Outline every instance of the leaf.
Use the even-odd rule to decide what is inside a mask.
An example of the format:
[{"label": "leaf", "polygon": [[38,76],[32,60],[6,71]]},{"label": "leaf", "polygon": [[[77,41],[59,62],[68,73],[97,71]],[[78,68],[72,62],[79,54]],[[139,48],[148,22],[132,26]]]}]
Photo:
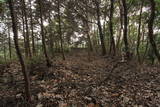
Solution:
[{"label": "leaf", "polygon": [[43,97],[42,93],[40,93],[37,95],[39,100],[41,100]]},{"label": "leaf", "polygon": [[35,106],[37,107],[42,107],[44,106],[40,103]]},{"label": "leaf", "polygon": [[17,93],[16,98],[20,98],[22,96],[21,92],[20,94],[18,94]]},{"label": "leaf", "polygon": [[59,107],[67,107],[69,105],[67,103],[61,102],[59,103]]}]

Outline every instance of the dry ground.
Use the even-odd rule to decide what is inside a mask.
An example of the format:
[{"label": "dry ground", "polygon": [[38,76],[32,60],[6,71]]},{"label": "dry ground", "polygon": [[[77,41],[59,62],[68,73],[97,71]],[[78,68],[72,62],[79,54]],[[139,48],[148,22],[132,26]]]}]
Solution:
[{"label": "dry ground", "polygon": [[[132,107],[160,107],[160,66],[156,66],[140,65],[133,60],[129,62],[125,63],[121,63],[119,58],[102,57],[94,55],[90,55],[89,61],[88,58],[88,54],[84,52],[78,52],[75,54],[67,54],[67,60],[63,61],[58,57],[53,60],[53,65],[50,69],[45,67],[44,60],[30,66],[31,88],[33,103],[33,107],[87,107],[85,106],[92,107],[123,107],[127,106]],[[10,64],[1,70],[0,77],[0,107],[27,107],[23,96],[24,96],[23,92],[24,86],[23,77],[20,71],[20,66],[15,62]]]}]

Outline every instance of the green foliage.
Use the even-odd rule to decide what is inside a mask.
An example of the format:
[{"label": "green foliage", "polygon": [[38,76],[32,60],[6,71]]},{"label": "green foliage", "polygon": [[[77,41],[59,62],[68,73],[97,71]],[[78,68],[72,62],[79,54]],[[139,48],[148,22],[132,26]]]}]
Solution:
[{"label": "green foliage", "polygon": [[38,55],[36,55],[31,58],[32,59],[26,60],[26,64],[30,66],[31,65],[37,65],[41,63],[42,61],[43,63],[44,57],[41,55],[36,56]]},{"label": "green foliage", "polygon": [[154,0],[158,3],[160,3],[160,0]]},{"label": "green foliage", "polygon": [[6,64],[6,60],[2,57],[0,55],[0,60],[1,58],[0,63],[1,64]]},{"label": "green foliage", "polygon": [[12,59],[6,59],[1,56],[0,57],[1,61],[0,59],[0,66],[1,64],[4,65],[15,61],[19,61],[18,60],[16,56],[12,57]]},{"label": "green foliage", "polygon": [[0,3],[5,2],[5,0],[0,0]]}]

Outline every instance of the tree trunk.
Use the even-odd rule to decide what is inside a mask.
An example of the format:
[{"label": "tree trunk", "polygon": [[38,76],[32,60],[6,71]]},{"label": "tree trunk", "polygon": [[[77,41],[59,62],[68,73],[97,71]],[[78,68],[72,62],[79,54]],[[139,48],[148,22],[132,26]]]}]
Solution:
[{"label": "tree trunk", "polygon": [[97,21],[99,32],[100,40],[101,42],[102,54],[103,55],[107,54],[106,53],[106,47],[105,46],[104,37],[101,24],[100,19],[100,11],[99,2],[96,0],[95,0],[96,10],[97,17]]},{"label": "tree trunk", "polygon": [[12,52],[11,41],[10,28],[8,24],[8,43],[9,49],[9,53],[10,61],[12,58]]},{"label": "tree trunk", "polygon": [[3,45],[3,52],[5,63],[7,61],[6,52],[6,47],[4,42]]},{"label": "tree trunk", "polygon": [[22,17],[22,29],[23,35],[24,41],[23,39],[24,43],[24,48],[25,52],[25,56],[26,58],[28,53],[27,48],[26,36],[25,29],[25,25],[24,14],[23,10],[21,10],[22,14],[21,19]]},{"label": "tree trunk", "polygon": [[84,26],[86,27],[86,31],[88,43],[88,47],[90,52],[89,51],[89,56],[91,51],[92,53],[93,51],[93,47],[92,42],[90,36],[89,32],[90,34],[90,27],[88,21],[86,21],[89,20],[88,15],[88,6],[85,6],[86,10],[87,14],[86,12],[86,18],[88,20],[85,20],[84,21]]},{"label": "tree trunk", "polygon": [[[85,20],[83,20],[85,31],[86,36],[87,34],[87,39],[89,51],[92,52],[93,50],[93,48],[91,40],[89,33],[90,29],[87,21]],[[88,21],[88,17],[87,15],[87,19]]]},{"label": "tree trunk", "polygon": [[34,33],[33,26],[33,21],[32,8],[31,9],[32,5],[31,0],[29,0],[30,8],[30,18],[31,30],[32,44],[32,54],[35,55],[36,54],[35,43]]},{"label": "tree trunk", "polygon": [[58,17],[59,29],[60,41],[61,51],[63,60],[65,60],[64,50],[63,43],[62,31],[61,26],[61,22],[60,9],[60,0],[58,0]]},{"label": "tree trunk", "polygon": [[10,11],[12,20],[12,25],[14,36],[14,40],[16,51],[18,57],[22,68],[22,72],[24,76],[25,84],[25,88],[26,100],[29,102],[31,102],[31,98],[30,87],[30,82],[27,70],[26,69],[26,68],[22,55],[20,51],[18,40],[18,34],[17,23],[15,15],[13,1],[12,0],[8,0],[9,6]]},{"label": "tree trunk", "polygon": [[31,58],[31,53],[30,46],[29,33],[28,24],[28,20],[27,16],[26,7],[25,0],[21,0],[22,2],[22,6],[23,6],[22,10],[24,14],[24,18],[26,30],[26,36],[25,34],[26,38],[26,42],[27,48],[26,46],[27,54],[27,58]]},{"label": "tree trunk", "polygon": [[148,24],[148,30],[149,30],[148,34],[150,42],[150,43],[156,56],[157,57],[159,62],[160,62],[160,55],[157,49],[156,42],[155,44],[153,30],[153,26],[155,15],[155,5],[156,5],[154,0],[149,0],[151,5],[151,13]]},{"label": "tree trunk", "polygon": [[142,62],[144,62],[148,49],[149,41],[147,37],[147,41],[144,53],[143,57]]},{"label": "tree trunk", "polygon": [[89,45],[88,43],[90,52],[93,52],[93,48],[91,40],[89,33],[88,31],[87,34],[87,38]]},{"label": "tree trunk", "polygon": [[51,29],[52,25],[51,27],[52,22],[51,15],[51,10],[49,13],[49,28],[50,32],[49,37],[50,51],[52,58],[54,57],[54,43],[53,36],[52,27]]},{"label": "tree trunk", "polygon": [[[49,14],[49,26],[50,24],[49,29],[50,31],[49,40],[50,38],[49,42],[50,46],[50,50],[52,58],[55,56],[54,53],[54,36],[52,30],[52,25],[51,27],[52,23],[51,14],[52,11],[50,9]],[[51,0],[48,1],[53,2]]]},{"label": "tree trunk", "polygon": [[138,61],[141,62],[139,50],[140,42],[141,36],[140,38],[141,31],[140,33],[141,29],[141,23],[142,13],[143,5],[144,1],[142,1],[140,10],[139,23],[138,31],[137,42],[137,51]]},{"label": "tree trunk", "polygon": [[130,57],[130,55],[128,43],[128,32],[127,34],[128,30],[128,22],[127,9],[126,0],[122,0],[123,10],[124,20],[124,24],[123,37],[125,47],[125,51],[127,59],[131,58]]},{"label": "tree trunk", "polygon": [[144,45],[145,39],[145,25],[143,23],[142,28],[142,39],[141,37],[142,41],[142,47]]},{"label": "tree trunk", "polygon": [[43,22],[43,18],[42,11],[43,13],[42,8],[42,2],[43,1],[39,0],[38,1],[40,8],[40,17],[41,25],[40,23],[41,29],[42,43],[43,50],[45,57],[47,67],[51,67],[51,63],[49,59],[49,57],[47,53],[46,45],[45,40],[44,29]]},{"label": "tree trunk", "polygon": [[110,11],[109,21],[110,20],[109,24],[110,34],[110,52],[111,54],[113,50],[113,55],[117,54],[116,53],[115,40],[114,41],[113,30],[113,20],[112,22],[114,8],[114,0],[110,0],[111,4]]},{"label": "tree trunk", "polygon": [[123,28],[123,11],[121,3],[121,1],[119,1],[119,5],[120,13],[120,20],[119,18],[120,23],[119,30],[119,34],[116,46],[118,52],[122,51],[121,50],[121,40]]}]

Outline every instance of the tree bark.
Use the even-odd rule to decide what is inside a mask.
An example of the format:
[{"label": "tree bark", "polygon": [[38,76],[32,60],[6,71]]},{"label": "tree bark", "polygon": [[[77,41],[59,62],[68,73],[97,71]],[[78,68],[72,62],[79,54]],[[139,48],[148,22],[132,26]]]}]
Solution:
[{"label": "tree bark", "polygon": [[123,10],[124,19],[124,23],[123,36],[124,43],[125,47],[125,51],[127,59],[131,58],[130,57],[129,47],[128,42],[128,22],[127,9],[126,0],[122,0]]},{"label": "tree bark", "polygon": [[29,38],[30,38],[29,34],[28,21],[27,15],[26,8],[25,0],[21,0],[22,2],[22,7],[23,5],[22,10],[24,14],[24,18],[26,30],[26,36],[25,34],[26,38],[26,42],[27,48],[26,46],[27,54],[27,58],[31,58],[31,51],[30,46],[30,42]]},{"label": "tree bark", "polygon": [[51,26],[52,28],[51,24],[52,20],[51,19],[51,12],[49,12],[49,28],[50,32],[49,37],[50,51],[51,54],[53,59],[54,55],[54,47],[53,34],[52,30]]},{"label": "tree bark", "polygon": [[144,1],[142,1],[140,10],[139,23],[138,31],[137,42],[137,51],[138,61],[141,62],[141,61],[139,50],[140,42],[141,36],[140,38],[141,30],[141,23],[142,13],[143,5]]},{"label": "tree bark", "polygon": [[147,37],[147,41],[145,49],[143,56],[142,62],[144,62],[148,49],[149,45],[148,47],[149,43],[149,41]]},{"label": "tree bark", "polygon": [[160,62],[160,55],[157,49],[157,46],[154,39],[153,28],[154,21],[155,17],[155,5],[156,5],[154,0],[149,0],[151,5],[151,12],[148,24],[148,30],[149,30],[148,34],[151,46],[152,46],[154,53],[156,56],[159,62]]},{"label": "tree bark", "polygon": [[51,67],[51,63],[49,59],[49,57],[47,53],[46,45],[44,32],[43,19],[42,11],[43,13],[42,8],[42,1],[40,0],[38,0],[39,5],[40,9],[40,17],[41,25],[40,23],[41,29],[42,43],[43,50],[45,57],[47,67]]},{"label": "tree bark", "polygon": [[32,54],[35,55],[36,54],[35,43],[34,33],[33,26],[33,21],[32,8],[31,9],[32,5],[31,0],[29,0],[30,8],[30,18],[31,30],[32,44]]},{"label": "tree bark", "polygon": [[12,58],[12,52],[11,41],[10,28],[8,24],[8,43],[9,49],[9,53],[10,61]]},{"label": "tree bark", "polygon": [[12,0],[8,0],[10,12],[11,14],[12,23],[12,27],[14,35],[14,41],[17,55],[19,59],[21,65],[22,71],[24,77],[25,83],[25,88],[26,100],[29,102],[31,102],[31,98],[30,87],[30,82],[27,70],[26,69],[26,68],[22,55],[20,51],[18,40],[18,34],[17,23],[14,10],[14,5]]},{"label": "tree bark", "polygon": [[88,30],[87,33],[87,38],[89,45],[88,43],[89,47],[90,52],[93,52],[93,48],[90,36]]},{"label": "tree bark", "polygon": [[104,36],[101,24],[100,19],[100,9],[99,2],[96,0],[94,0],[96,7],[97,21],[99,32],[100,39],[102,51],[102,55],[105,55],[106,53],[106,49],[104,40]]},{"label": "tree bark", "polygon": [[[91,40],[89,33],[90,28],[89,27],[88,22],[85,20],[83,20],[85,31],[85,33],[87,36],[88,47],[90,52],[93,52],[93,48]],[[87,15],[87,19],[88,21],[88,17]]]},{"label": "tree bark", "polygon": [[7,61],[6,52],[6,47],[4,42],[2,42],[3,44],[3,52],[5,63]]},{"label": "tree bark", "polygon": [[123,28],[123,11],[121,3],[121,1],[117,2],[119,3],[120,15],[120,20],[119,18],[120,23],[119,30],[119,34],[116,46],[118,52],[122,51],[121,50],[121,40]]},{"label": "tree bark", "polygon": [[113,30],[113,20],[112,22],[114,8],[114,0],[110,0],[111,5],[110,10],[110,14],[109,18],[110,22],[109,23],[110,37],[110,52],[111,54],[113,50],[113,55],[117,54],[116,53],[115,40],[114,41]]},{"label": "tree bark", "polygon": [[63,41],[62,31],[61,26],[61,22],[60,9],[60,0],[58,0],[58,17],[59,29],[60,41],[61,51],[63,60],[65,60],[64,50]]},{"label": "tree bark", "polygon": [[26,58],[28,53],[27,48],[26,35],[25,30],[25,26],[24,13],[23,8],[21,11],[22,13],[22,17],[21,15],[22,21],[22,29],[23,35],[24,41],[23,39],[24,43],[24,48],[25,52],[25,56]]}]

